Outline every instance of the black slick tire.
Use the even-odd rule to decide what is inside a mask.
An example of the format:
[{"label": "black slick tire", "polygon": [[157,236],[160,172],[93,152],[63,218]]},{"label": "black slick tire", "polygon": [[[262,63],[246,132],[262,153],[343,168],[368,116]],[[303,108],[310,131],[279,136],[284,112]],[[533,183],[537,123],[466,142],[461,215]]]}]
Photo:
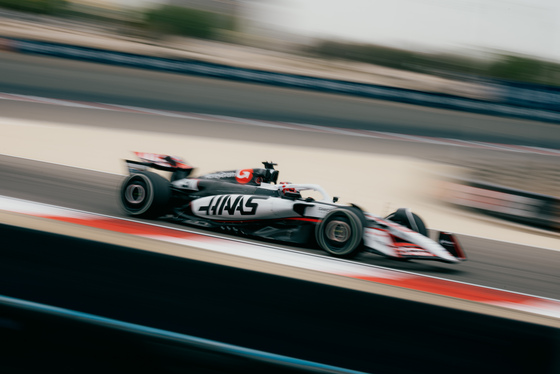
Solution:
[{"label": "black slick tire", "polygon": [[122,183],[120,191],[120,202],[123,209],[128,215],[145,218],[156,218],[164,214],[168,208],[171,195],[171,190],[169,181],[157,174],[150,172],[140,172],[129,175]]},{"label": "black slick tire", "polygon": [[335,209],[328,213],[322,221],[316,226],[315,235],[316,240],[321,249],[333,256],[341,258],[349,258],[353,257],[360,251],[363,238],[363,224],[357,214],[350,210],[346,209]]}]

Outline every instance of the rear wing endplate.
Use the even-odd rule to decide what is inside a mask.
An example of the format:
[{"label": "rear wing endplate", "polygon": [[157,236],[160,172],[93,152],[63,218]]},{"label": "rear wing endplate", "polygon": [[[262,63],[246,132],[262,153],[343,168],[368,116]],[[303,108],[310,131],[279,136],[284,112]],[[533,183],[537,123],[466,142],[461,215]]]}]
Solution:
[{"label": "rear wing endplate", "polygon": [[188,175],[194,168],[186,163],[182,158],[174,156],[160,154],[139,152],[134,152],[135,154],[142,161],[129,160],[125,160],[128,169],[130,173],[137,171],[144,171],[150,168],[158,170],[174,172],[177,171],[184,171]]}]

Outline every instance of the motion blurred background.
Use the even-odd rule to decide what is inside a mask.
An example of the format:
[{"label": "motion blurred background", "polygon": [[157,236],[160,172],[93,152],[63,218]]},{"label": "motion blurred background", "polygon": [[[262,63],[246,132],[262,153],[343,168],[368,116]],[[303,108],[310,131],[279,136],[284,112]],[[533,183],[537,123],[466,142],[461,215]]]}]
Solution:
[{"label": "motion blurred background", "polygon": [[[560,3],[552,0],[393,0],[350,0],[343,2],[311,0],[0,0],[0,36],[53,42],[161,57],[209,62],[250,69],[406,89],[474,100],[470,105],[502,104],[525,111],[538,110],[555,116],[560,110],[560,40],[557,33],[560,17]],[[464,199],[465,189],[445,194],[450,202],[492,210],[512,210],[507,195],[513,189],[529,193],[538,202],[521,210],[535,210],[528,222],[537,214],[546,227],[558,229],[560,205],[556,199],[560,194],[560,172],[555,158],[527,158],[524,153],[511,153],[489,158],[482,156],[459,161],[468,170],[460,183],[477,183],[475,197]],[[552,156],[560,144],[560,139],[548,136],[546,144],[527,139],[516,140],[517,145],[552,148]],[[480,196],[479,188],[497,190],[489,184],[498,185],[502,198]],[[457,185],[450,184],[450,190],[457,189]],[[506,138],[507,130],[500,130]]]},{"label": "motion blurred background", "polygon": [[[343,3],[317,0],[18,0],[0,0],[3,27],[13,26],[23,33],[26,26],[21,22],[42,23],[55,35],[57,31],[102,33],[115,38],[213,55],[218,48],[231,48],[245,52],[293,59],[297,61],[322,61],[317,70],[339,69],[336,74],[351,80],[372,81],[375,74],[380,83],[395,85],[409,77],[424,75],[486,84],[491,92],[489,84],[503,80],[556,86],[560,81],[560,42],[557,33],[560,5],[552,0],[525,0],[428,0],[420,1],[404,0],[390,1],[350,0]],[[247,57],[231,55],[231,63],[247,63]],[[422,88],[430,89],[429,77],[422,76],[427,81]],[[55,38],[43,32],[43,37]]]}]

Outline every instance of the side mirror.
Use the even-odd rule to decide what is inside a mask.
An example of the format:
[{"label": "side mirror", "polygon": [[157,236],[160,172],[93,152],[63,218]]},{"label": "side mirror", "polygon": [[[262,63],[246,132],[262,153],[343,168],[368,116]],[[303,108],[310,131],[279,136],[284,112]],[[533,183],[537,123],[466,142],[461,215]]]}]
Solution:
[{"label": "side mirror", "polygon": [[340,199],[338,197],[333,197],[333,203],[335,203]]}]

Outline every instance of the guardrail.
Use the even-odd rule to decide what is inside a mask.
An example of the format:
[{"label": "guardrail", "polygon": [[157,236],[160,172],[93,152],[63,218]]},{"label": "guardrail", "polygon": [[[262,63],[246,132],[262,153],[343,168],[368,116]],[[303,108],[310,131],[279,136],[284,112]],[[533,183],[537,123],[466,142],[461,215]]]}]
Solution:
[{"label": "guardrail", "polygon": [[501,103],[492,102],[467,98],[451,95],[418,91],[407,89],[339,80],[318,78],[292,74],[285,74],[261,70],[240,68],[226,65],[193,60],[186,60],[163,58],[50,42],[46,42],[14,38],[0,38],[0,49],[5,49],[23,53],[43,55],[148,69],[213,77],[281,86],[295,88],[300,88],[333,93],[346,94],[418,105],[495,115],[521,118],[558,123],[560,123],[560,112],[540,109],[539,107],[522,107]]},{"label": "guardrail", "polygon": [[443,192],[441,197],[445,201],[452,204],[476,210],[491,215],[512,221],[553,230],[560,230],[560,199],[554,196],[544,195],[479,181],[464,179],[457,179],[444,182]]}]

